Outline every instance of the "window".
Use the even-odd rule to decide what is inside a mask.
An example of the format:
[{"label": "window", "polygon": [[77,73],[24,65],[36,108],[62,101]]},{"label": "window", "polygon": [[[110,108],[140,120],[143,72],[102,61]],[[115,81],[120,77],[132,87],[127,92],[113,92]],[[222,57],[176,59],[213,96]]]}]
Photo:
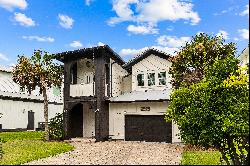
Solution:
[{"label": "window", "polygon": [[160,72],[159,74],[158,72],[159,85],[166,85],[166,72]]},{"label": "window", "polygon": [[20,92],[24,92],[23,93],[25,92],[25,88],[20,88]]},{"label": "window", "polygon": [[156,85],[155,84],[155,73],[149,73],[148,76],[148,86]]},{"label": "window", "polygon": [[59,96],[60,94],[60,88],[58,87],[54,87],[53,85],[53,93],[55,96]]},{"label": "window", "polygon": [[87,76],[87,82],[85,83],[90,84],[91,80],[91,77],[89,76]]},{"label": "window", "polygon": [[86,67],[89,68],[91,67],[91,62],[89,61],[86,62]]},{"label": "window", "polygon": [[137,85],[140,86],[144,86],[144,74],[138,74],[137,77]]}]

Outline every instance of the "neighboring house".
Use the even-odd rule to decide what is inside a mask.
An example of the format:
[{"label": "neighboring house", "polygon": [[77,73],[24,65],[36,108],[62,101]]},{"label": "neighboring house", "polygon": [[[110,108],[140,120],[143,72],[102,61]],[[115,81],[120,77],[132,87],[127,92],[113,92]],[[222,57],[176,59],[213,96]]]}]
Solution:
[{"label": "neighboring house", "polygon": [[249,44],[242,52],[239,56],[238,58],[240,61],[240,65],[243,66],[249,64]]},{"label": "neighboring house", "polygon": [[171,76],[168,73],[171,63],[171,57],[164,53],[154,49],[149,49],[143,53],[127,63],[107,45],[59,53],[57,55],[57,59],[64,63],[64,120],[65,138],[84,137],[94,137],[98,141],[102,141],[109,138],[135,141],[179,142],[181,141],[176,135],[179,131],[177,126],[171,122],[167,123],[164,119],[164,113],[166,112],[170,98],[171,87],[170,80]]},{"label": "neighboring house", "polygon": [[[2,131],[28,130],[34,130],[39,127],[37,123],[44,122],[44,108],[43,99],[42,95],[40,95],[38,90],[32,91],[31,95],[20,89],[19,85],[15,83],[12,79],[11,68],[6,68],[0,67],[0,113],[3,113],[2,118],[0,118],[0,130],[2,127]],[[56,113],[63,113],[63,102],[61,90],[54,87],[48,90],[49,108],[49,118],[54,117]]]}]

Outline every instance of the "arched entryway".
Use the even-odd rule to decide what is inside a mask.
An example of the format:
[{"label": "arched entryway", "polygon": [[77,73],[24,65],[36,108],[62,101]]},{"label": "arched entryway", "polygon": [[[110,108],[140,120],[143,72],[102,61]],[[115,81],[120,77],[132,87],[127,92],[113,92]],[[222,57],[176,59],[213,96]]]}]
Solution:
[{"label": "arched entryway", "polygon": [[69,129],[70,137],[73,138],[79,137],[83,137],[83,105],[79,103],[80,104],[75,105],[71,110],[69,113]]}]

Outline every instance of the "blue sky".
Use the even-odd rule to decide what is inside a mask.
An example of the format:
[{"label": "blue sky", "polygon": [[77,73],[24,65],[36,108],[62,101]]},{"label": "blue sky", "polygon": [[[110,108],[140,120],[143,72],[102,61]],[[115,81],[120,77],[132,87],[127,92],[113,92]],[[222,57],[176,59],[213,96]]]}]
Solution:
[{"label": "blue sky", "polygon": [[182,45],[198,32],[204,32],[213,35],[219,35],[224,37],[227,42],[236,42],[239,53],[245,48],[249,42],[249,2],[246,0],[141,0],[39,0],[0,0],[0,65],[8,65],[16,63],[17,55],[25,55],[30,56],[34,49],[41,49],[53,53],[71,50],[79,49],[83,47],[90,47],[98,45],[107,44],[125,59],[126,61],[148,47],[155,47],[173,55]]}]

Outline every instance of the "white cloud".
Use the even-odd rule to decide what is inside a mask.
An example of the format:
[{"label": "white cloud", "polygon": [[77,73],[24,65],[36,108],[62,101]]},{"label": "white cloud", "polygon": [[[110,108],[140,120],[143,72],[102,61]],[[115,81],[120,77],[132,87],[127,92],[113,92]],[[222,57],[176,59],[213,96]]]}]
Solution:
[{"label": "white cloud", "polygon": [[47,37],[33,36],[22,36],[22,38],[28,40],[33,41],[34,40],[40,42],[50,42],[51,43],[55,41],[55,39],[51,37]]},{"label": "white cloud", "polygon": [[226,40],[230,39],[229,38],[229,34],[225,31],[223,30],[219,30],[219,31],[216,35],[216,36],[221,37]]},{"label": "white cloud", "polygon": [[10,61],[9,60],[6,55],[5,55],[1,53],[0,54],[0,60],[6,61]]},{"label": "white cloud", "polygon": [[113,0],[113,9],[116,13],[118,17],[113,17],[107,22],[112,25],[113,24],[119,23],[119,22],[135,20],[133,14],[134,16],[134,12],[130,7],[131,4],[138,4],[139,2],[139,0]]},{"label": "white cloud", "polygon": [[154,26],[149,25],[147,26],[143,25],[139,26],[141,25],[136,26],[134,25],[129,25],[127,28],[128,31],[135,34],[158,34],[159,29],[154,28]]},{"label": "white cloud", "polygon": [[232,6],[228,8],[217,13],[212,14],[216,16],[222,15],[228,13],[233,13],[233,11],[234,11],[239,7],[237,6]]},{"label": "white cloud", "polygon": [[74,41],[68,45],[70,45],[70,46],[74,48],[78,48],[83,47],[82,43],[79,41]]},{"label": "white cloud", "polygon": [[174,27],[172,26],[168,26],[166,29],[166,30],[171,31],[175,30],[174,29]]},{"label": "white cloud", "polygon": [[249,5],[244,6],[247,8],[239,14],[242,16],[249,16]]},{"label": "white cloud", "polygon": [[101,42],[99,42],[98,41],[97,46],[104,46],[105,44]]},{"label": "white cloud", "polygon": [[147,47],[143,47],[145,48],[137,49],[132,49],[130,48],[126,49],[122,49],[119,53],[119,55],[124,56],[122,57],[128,56],[132,56],[133,57],[143,51],[149,48]]},{"label": "white cloud", "polygon": [[16,8],[23,9],[23,10],[27,8],[28,4],[27,4],[26,0],[0,0],[0,7],[4,8],[10,11],[13,11],[15,7]]},{"label": "white cloud", "polygon": [[85,4],[88,6],[95,0],[85,0]]},{"label": "white cloud", "polygon": [[20,24],[21,25],[27,27],[35,26],[36,25],[35,21],[32,20],[32,18],[28,17],[24,14],[20,13],[15,13],[14,16],[14,20]]},{"label": "white cloud", "polygon": [[71,17],[67,16],[68,15],[59,14],[58,16],[59,20],[59,24],[64,28],[67,29],[71,29],[73,25],[74,21]]},{"label": "white cloud", "polygon": [[172,47],[177,48],[182,46],[187,42],[191,40],[191,38],[189,37],[181,37],[179,38],[175,36],[168,36],[165,35],[158,37],[156,41],[159,44],[157,45]]},{"label": "white cloud", "polygon": [[243,39],[247,39],[248,41],[249,37],[249,30],[247,29],[240,29],[239,28],[238,33],[240,33],[240,37]]},{"label": "white cloud", "polygon": [[158,22],[167,20],[170,21],[184,20],[189,21],[193,25],[198,24],[200,20],[198,13],[193,11],[193,4],[191,3],[178,0],[167,0],[169,1],[163,0],[113,0],[113,9],[116,13],[117,17],[113,17],[107,22],[111,25],[125,21],[130,21],[138,23],[148,23],[157,25]]},{"label": "white cloud", "polygon": [[233,38],[235,41],[239,41],[239,38],[235,37]]},{"label": "white cloud", "polygon": [[162,51],[168,54],[173,55],[180,49],[176,48],[157,46],[152,46],[150,47],[146,47],[138,49],[133,49],[129,48],[127,49],[123,49],[119,52],[119,56],[120,55],[124,57],[128,56],[133,57],[137,55],[150,48],[152,48],[156,49],[160,51]]}]

